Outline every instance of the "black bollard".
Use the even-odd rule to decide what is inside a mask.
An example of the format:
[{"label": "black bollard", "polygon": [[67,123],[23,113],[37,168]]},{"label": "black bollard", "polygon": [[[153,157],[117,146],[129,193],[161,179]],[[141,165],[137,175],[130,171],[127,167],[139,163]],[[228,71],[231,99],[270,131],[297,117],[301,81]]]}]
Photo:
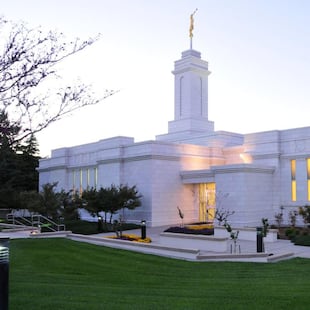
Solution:
[{"label": "black bollard", "polygon": [[98,231],[99,233],[103,232],[103,220],[101,216],[99,216],[98,219]]},{"label": "black bollard", "polygon": [[257,227],[257,253],[259,253],[263,252],[263,238],[262,227]]},{"label": "black bollard", "polygon": [[0,238],[0,309],[3,310],[8,310],[8,304],[9,282],[9,238]]},{"label": "black bollard", "polygon": [[146,237],[146,222],[147,221],[143,220],[141,222],[141,239],[145,239]]}]

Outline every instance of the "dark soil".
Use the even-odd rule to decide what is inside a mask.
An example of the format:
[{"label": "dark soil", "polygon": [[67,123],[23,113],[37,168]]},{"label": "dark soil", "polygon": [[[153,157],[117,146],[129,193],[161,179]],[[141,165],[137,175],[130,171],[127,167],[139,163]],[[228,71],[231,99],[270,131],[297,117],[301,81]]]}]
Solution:
[{"label": "dark soil", "polygon": [[177,226],[173,227],[170,227],[163,232],[180,233],[187,234],[204,235],[213,235],[214,233],[214,229],[191,229],[184,227]]}]

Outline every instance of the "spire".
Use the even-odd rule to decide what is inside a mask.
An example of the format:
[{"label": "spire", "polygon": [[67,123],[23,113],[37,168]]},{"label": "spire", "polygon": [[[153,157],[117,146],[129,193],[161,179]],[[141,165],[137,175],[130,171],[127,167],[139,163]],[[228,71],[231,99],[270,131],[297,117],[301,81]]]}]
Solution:
[{"label": "spire", "polygon": [[192,49],[192,40],[193,36],[194,24],[194,17],[195,13],[199,10],[198,9],[197,7],[194,12],[190,15],[190,25],[189,29],[190,45],[190,49]]}]

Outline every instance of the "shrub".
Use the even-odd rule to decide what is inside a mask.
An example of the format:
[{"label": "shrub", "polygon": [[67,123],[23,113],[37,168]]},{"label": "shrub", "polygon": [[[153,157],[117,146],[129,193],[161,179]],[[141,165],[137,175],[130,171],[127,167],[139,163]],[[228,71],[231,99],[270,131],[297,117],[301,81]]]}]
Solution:
[{"label": "shrub", "polygon": [[282,226],[283,220],[283,211],[284,207],[282,205],[280,208],[280,212],[275,214],[275,220],[277,224],[278,228],[280,228],[281,224]]},{"label": "shrub", "polygon": [[310,206],[306,205],[303,207],[299,207],[299,215],[301,215],[305,224],[306,225],[310,224]]},{"label": "shrub", "polygon": [[306,246],[310,246],[310,236],[308,235],[299,235],[301,236],[296,236],[293,241],[295,245]]},{"label": "shrub", "polygon": [[295,209],[294,211],[290,211],[289,214],[289,218],[291,226],[292,227],[294,228],[296,225],[296,220],[298,213]]}]

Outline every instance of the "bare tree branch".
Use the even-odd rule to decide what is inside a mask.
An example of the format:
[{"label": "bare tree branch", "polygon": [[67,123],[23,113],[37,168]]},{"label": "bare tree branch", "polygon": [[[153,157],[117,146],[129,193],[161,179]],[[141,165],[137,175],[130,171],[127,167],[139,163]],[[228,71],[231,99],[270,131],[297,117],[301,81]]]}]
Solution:
[{"label": "bare tree branch", "polygon": [[25,23],[15,23],[6,20],[0,16],[0,37],[6,42],[1,45],[0,40],[0,109],[9,115],[10,120],[15,123],[20,125],[22,129],[18,139],[21,140],[44,129],[49,125],[76,110],[86,106],[96,104],[115,93],[113,90],[106,90],[103,95],[99,98],[95,95],[90,86],[79,82],[75,84],[62,86],[57,88],[50,88],[51,81],[59,81],[60,77],[57,73],[57,65],[69,57],[83,50],[97,41],[99,36],[85,40],[76,39],[68,42],[63,34],[55,31],[44,32],[40,27],[36,28],[28,28]]}]

